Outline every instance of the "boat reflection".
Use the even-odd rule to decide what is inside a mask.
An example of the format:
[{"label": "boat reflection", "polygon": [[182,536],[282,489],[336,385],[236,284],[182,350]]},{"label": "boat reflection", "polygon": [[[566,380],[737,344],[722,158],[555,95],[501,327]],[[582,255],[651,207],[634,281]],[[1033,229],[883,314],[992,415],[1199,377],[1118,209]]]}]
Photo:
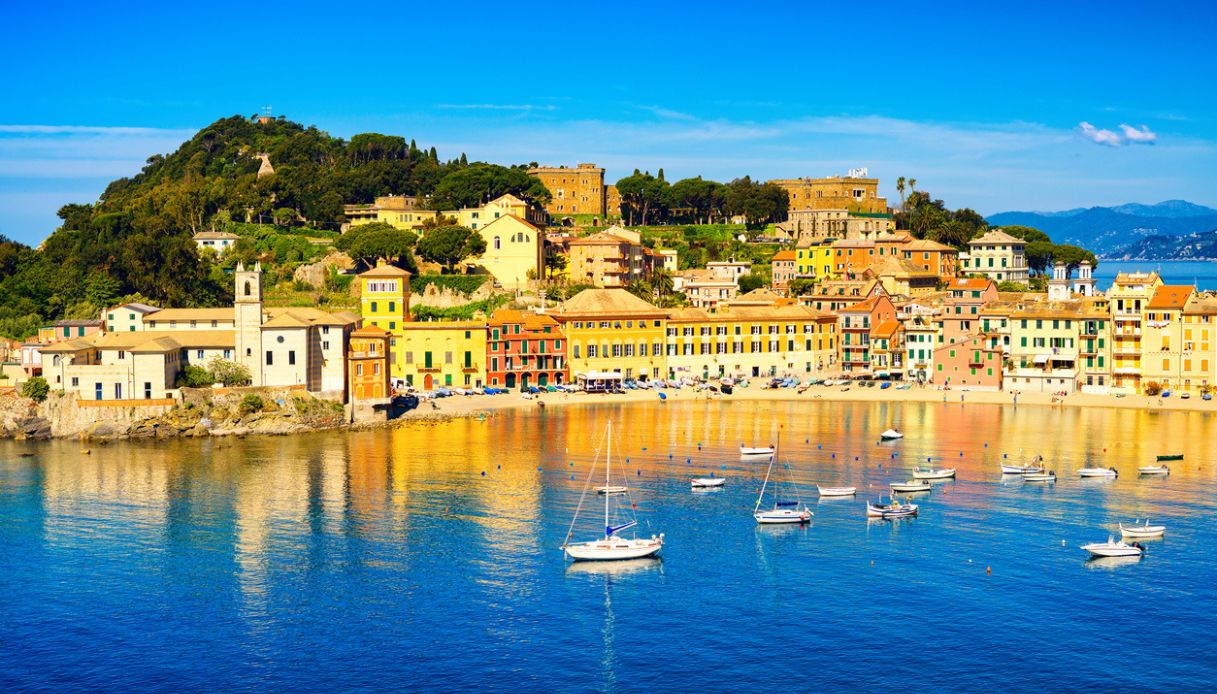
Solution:
[{"label": "boat reflection", "polygon": [[566,575],[599,575],[609,577],[617,577],[641,573],[654,570],[661,570],[663,562],[662,557],[653,556],[643,558],[613,561],[577,561],[568,563],[565,570]]},{"label": "boat reflection", "polygon": [[1084,564],[1085,568],[1092,570],[1115,570],[1121,567],[1139,563],[1142,557],[1140,556],[1127,556],[1125,557],[1092,557],[1086,560]]}]

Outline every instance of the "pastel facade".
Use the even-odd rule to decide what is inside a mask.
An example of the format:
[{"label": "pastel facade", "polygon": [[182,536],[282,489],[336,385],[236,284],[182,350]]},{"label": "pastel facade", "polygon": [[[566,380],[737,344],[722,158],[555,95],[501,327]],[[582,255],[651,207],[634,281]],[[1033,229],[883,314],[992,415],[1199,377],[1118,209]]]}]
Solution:
[{"label": "pastel facade", "polygon": [[102,331],[104,324],[100,319],[64,319],[55,322],[50,325],[39,328],[36,339],[39,343],[49,344],[74,338],[80,338],[95,335]]},{"label": "pastel facade", "polygon": [[365,325],[350,333],[347,357],[348,373],[348,399],[351,403],[388,401],[392,394],[389,377],[389,359],[390,333],[373,325]]},{"label": "pastel facade", "polygon": [[569,366],[572,379],[579,373],[616,371],[628,378],[650,379],[662,377],[666,372],[664,345],[667,313],[621,289],[589,289],[581,292],[556,308],[551,315],[561,323],[569,344]]},{"label": "pastel facade", "polygon": [[872,372],[872,340],[875,330],[886,323],[897,319],[895,307],[891,300],[884,294],[876,294],[863,301],[841,309],[837,312],[841,371],[851,374],[868,374]]},{"label": "pastel facade", "polygon": [[568,273],[572,282],[589,284],[601,288],[623,287],[636,279],[643,279],[646,274],[646,265],[641,238],[638,233],[614,226],[604,231],[582,238],[572,239],[569,243]]},{"label": "pastel facade", "polygon": [[768,181],[783,188],[789,194],[789,210],[844,210],[855,212],[878,214],[887,214],[888,210],[885,198],[879,196],[877,190],[879,179],[862,176],[836,176],[820,178],[781,179]]},{"label": "pastel facade", "polygon": [[795,278],[797,269],[797,255],[795,250],[783,250],[775,254],[771,260],[771,286],[775,291],[786,292],[790,282]]},{"label": "pastel facade", "polygon": [[103,314],[106,332],[134,332],[144,329],[144,317],[162,310],[157,307],[140,303],[130,303],[109,309]]},{"label": "pastel facade", "polygon": [[592,215],[603,219],[606,208],[606,189],[604,181],[605,170],[590,163],[582,163],[573,168],[563,166],[553,167],[538,167],[529,169],[528,173],[541,181],[550,192],[551,200],[545,210],[555,219],[570,215]]},{"label": "pastel facade", "polygon": [[1162,281],[1158,273],[1119,273],[1107,293],[1111,322],[1112,362],[1112,385],[1118,392],[1133,393],[1142,393],[1142,344],[1143,312]]},{"label": "pastel facade", "polygon": [[500,308],[490,316],[486,326],[489,332],[487,343],[487,385],[508,388],[555,385],[570,381],[567,359],[568,345],[561,324],[550,315]]},{"label": "pastel facade", "polygon": [[996,391],[1004,387],[1002,352],[989,346],[981,336],[972,336],[957,343],[943,345],[936,349],[934,355],[933,382],[942,385],[949,385],[953,388]]},{"label": "pastel facade", "polygon": [[1026,242],[996,229],[970,241],[967,255],[959,257],[959,273],[967,275],[981,275],[1000,283],[1007,281],[1027,285],[1029,281],[1029,275],[1025,255]]},{"label": "pastel facade", "polygon": [[444,322],[407,322],[398,329],[396,352],[402,357],[401,371],[405,386],[429,391],[440,387],[455,388],[472,388],[486,385],[487,332],[485,321],[460,321]]},{"label": "pastel facade", "polygon": [[668,378],[713,378],[724,376],[751,377],[822,374],[834,366],[836,359],[836,321],[834,316],[796,305],[771,306],[728,306],[713,313],[695,308],[676,309],[669,313],[666,331],[666,357]]},{"label": "pastel facade", "polygon": [[527,287],[528,283],[542,276],[544,265],[544,232],[534,225],[515,215],[508,214],[495,218],[478,230],[486,245],[486,251],[480,256],[467,260],[466,265],[476,268],[494,276],[502,286],[508,289],[517,289]]},{"label": "pastel facade", "polygon": [[226,232],[205,231],[194,234],[192,239],[196,244],[200,251],[211,251],[217,254],[223,254],[232,248],[240,237],[234,234]]},{"label": "pastel facade", "polygon": [[940,282],[948,282],[955,278],[959,271],[959,253],[955,248],[927,239],[911,240],[898,250],[901,256],[924,271],[935,273]]},{"label": "pastel facade", "polygon": [[1185,339],[1184,311],[1196,296],[1195,287],[1163,284],[1157,287],[1143,311],[1141,353],[1143,383],[1156,382],[1164,389],[1182,388],[1185,384],[1190,387],[1191,379],[1184,376],[1184,362],[1186,358],[1198,359],[1194,330],[1190,339]]}]

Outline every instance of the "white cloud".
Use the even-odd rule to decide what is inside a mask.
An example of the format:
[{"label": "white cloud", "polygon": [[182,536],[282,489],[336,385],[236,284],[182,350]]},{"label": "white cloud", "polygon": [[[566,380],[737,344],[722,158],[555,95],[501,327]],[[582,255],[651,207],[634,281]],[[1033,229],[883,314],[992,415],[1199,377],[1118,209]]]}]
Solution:
[{"label": "white cloud", "polygon": [[1153,144],[1157,139],[1157,134],[1151,131],[1148,126],[1142,125],[1138,128],[1125,124],[1120,124],[1120,128],[1126,141],[1133,144]]},{"label": "white cloud", "polygon": [[1100,129],[1085,121],[1081,121],[1078,127],[1083,137],[1088,140],[1100,145],[1112,147],[1121,147],[1124,143],[1123,137],[1117,132],[1107,129]]},{"label": "white cloud", "polygon": [[696,117],[690,114],[659,106],[655,105],[636,105],[636,108],[649,112],[660,118],[672,120],[678,120],[689,121],[696,120]]}]

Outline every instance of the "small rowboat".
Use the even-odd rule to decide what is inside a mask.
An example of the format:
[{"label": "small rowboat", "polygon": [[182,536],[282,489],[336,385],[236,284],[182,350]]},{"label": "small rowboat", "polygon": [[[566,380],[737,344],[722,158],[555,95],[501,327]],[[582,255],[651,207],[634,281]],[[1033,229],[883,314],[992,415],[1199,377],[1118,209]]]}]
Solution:
[{"label": "small rowboat", "polygon": [[596,487],[595,490],[598,494],[607,495],[623,494],[628,492],[628,487],[620,485],[607,485]]},{"label": "small rowboat", "polygon": [[817,485],[818,492],[821,497],[837,497],[852,496],[856,494],[856,487],[823,487]]},{"label": "small rowboat", "polygon": [[740,454],[742,457],[765,456],[771,456],[774,452],[774,447],[748,447],[741,445],[740,448]]},{"label": "small rowboat", "polygon": [[758,524],[779,524],[806,523],[810,521],[813,515],[812,512],[805,507],[801,508],[785,508],[780,507],[776,508],[754,512],[754,517]]},{"label": "small rowboat", "polygon": [[910,480],[905,482],[895,482],[888,484],[892,491],[905,493],[916,492],[927,492],[931,490],[932,486],[930,482],[926,480]]},{"label": "small rowboat", "polygon": [[1166,455],[1158,455],[1156,459],[1159,463],[1171,461],[1181,461],[1185,458],[1183,454],[1170,454]]},{"label": "small rowboat", "polygon": [[913,475],[914,479],[923,480],[946,479],[956,478],[956,468],[945,468],[941,469],[913,467]]},{"label": "small rowboat", "polygon": [[713,488],[722,487],[725,482],[725,478],[710,477],[712,478],[695,478],[691,479],[691,487],[695,489],[708,488]]},{"label": "small rowboat", "polygon": [[1023,482],[1047,482],[1054,483],[1056,480],[1056,475],[1054,471],[1027,474],[1023,475]]},{"label": "small rowboat", "polygon": [[1121,523],[1119,527],[1122,537],[1131,538],[1152,538],[1164,536],[1165,526],[1158,525],[1154,526],[1149,525],[1147,518],[1143,523],[1136,523],[1129,526],[1125,526]]},{"label": "small rowboat", "polygon": [[1169,475],[1169,467],[1164,464],[1159,464],[1155,465],[1143,466],[1138,468],[1138,473],[1141,475]]},{"label": "small rowboat", "polygon": [[1089,552],[1092,556],[1099,557],[1140,557],[1143,553],[1143,548],[1137,543],[1127,544],[1122,541],[1116,541],[1110,537],[1108,541],[1103,543],[1093,543],[1081,546],[1081,548]]},{"label": "small rowboat", "polygon": [[894,501],[889,504],[877,504],[867,503],[867,517],[872,518],[893,519],[897,518],[912,517],[917,515],[918,507],[916,504],[904,504]]},{"label": "small rowboat", "polygon": [[1038,466],[1032,465],[1001,465],[1002,474],[1011,475],[1024,475],[1031,474],[1042,473],[1046,470],[1042,465]]},{"label": "small rowboat", "polygon": [[1118,471],[1113,467],[1106,468],[1096,467],[1086,467],[1078,470],[1079,476],[1083,478],[1114,478],[1118,477]]},{"label": "small rowboat", "polygon": [[897,430],[893,429],[888,429],[880,434],[881,440],[895,440],[903,438],[903,434]]}]

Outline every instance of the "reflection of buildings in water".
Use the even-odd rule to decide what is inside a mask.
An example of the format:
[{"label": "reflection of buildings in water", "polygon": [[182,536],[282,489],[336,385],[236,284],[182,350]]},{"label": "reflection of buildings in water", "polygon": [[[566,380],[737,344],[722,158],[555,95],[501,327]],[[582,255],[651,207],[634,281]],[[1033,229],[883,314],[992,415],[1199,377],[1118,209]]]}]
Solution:
[{"label": "reflection of buildings in water", "polygon": [[77,443],[64,441],[53,444],[53,453],[43,457],[41,489],[45,514],[44,529],[48,541],[71,544],[75,541],[92,545],[119,535],[137,534],[139,543],[146,546],[159,539],[163,541],[169,518],[170,503],[169,472],[178,463],[173,454],[151,455],[145,447],[136,445],[98,446],[87,456],[79,454]]}]

